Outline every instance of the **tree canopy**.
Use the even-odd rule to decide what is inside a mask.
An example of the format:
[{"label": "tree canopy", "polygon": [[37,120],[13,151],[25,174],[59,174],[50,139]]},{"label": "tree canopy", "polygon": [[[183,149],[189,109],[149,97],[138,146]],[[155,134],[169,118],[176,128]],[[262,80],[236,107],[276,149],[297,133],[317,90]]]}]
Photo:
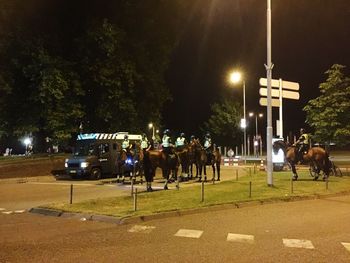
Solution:
[{"label": "tree canopy", "polygon": [[[147,122],[160,123],[162,107],[171,96],[164,82],[164,75],[181,26],[181,16],[186,5],[184,1],[161,1],[157,0],[145,1],[80,1],[38,1],[35,6],[35,19],[30,20],[30,15],[15,19],[15,15],[7,19],[13,18],[13,25],[0,41],[0,135],[2,139],[33,134],[42,140],[47,136],[57,142],[65,142],[79,131],[79,124],[83,123],[85,132],[112,132],[123,131],[138,132],[147,128]],[[25,3],[20,3],[19,12],[24,10]],[[176,17],[169,21],[168,16]]]},{"label": "tree canopy", "polygon": [[307,113],[307,118],[306,122],[315,129],[314,138],[317,141],[328,144],[331,142],[335,143],[339,145],[344,145],[350,143],[350,78],[344,75],[345,66],[336,64],[324,73],[327,75],[326,82],[320,84],[319,87],[321,94],[320,96],[312,100],[310,100],[303,110]]}]

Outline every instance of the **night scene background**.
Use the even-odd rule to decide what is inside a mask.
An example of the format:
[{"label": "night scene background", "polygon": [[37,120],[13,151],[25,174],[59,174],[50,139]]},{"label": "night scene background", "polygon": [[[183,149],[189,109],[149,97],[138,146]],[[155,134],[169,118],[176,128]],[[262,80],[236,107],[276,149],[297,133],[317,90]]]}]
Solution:
[{"label": "night scene background", "polygon": [[[61,142],[79,132],[79,124],[84,123],[84,132],[114,132],[118,131],[149,132],[148,123],[152,121],[160,131],[166,128],[172,129],[173,137],[184,131],[188,137],[192,134],[202,137],[206,129],[204,124],[212,114],[211,105],[226,98],[242,105],[242,84],[233,86],[226,80],[231,69],[241,70],[246,86],[246,112],[264,113],[263,119],[259,120],[259,130],[265,138],[266,124],[266,107],[259,106],[259,78],[266,78],[266,1],[260,0],[119,0],[113,1],[73,0],[30,0],[26,1],[0,0],[1,26],[1,128],[2,149],[6,144],[18,142],[18,138],[30,134],[36,137],[38,145],[49,137]],[[320,95],[319,84],[326,81],[325,73],[334,64],[340,64],[348,67],[350,63],[350,5],[348,0],[272,0],[272,78],[300,83],[300,101],[284,99],[284,134],[297,134],[300,127],[310,128],[305,124],[306,114],[302,109],[308,101]],[[227,140],[227,144],[240,144],[242,139],[242,131],[237,127],[235,136]],[[247,134],[254,134],[255,128],[253,120],[248,118]],[[273,128],[275,133],[278,110],[273,108]],[[51,69],[49,74],[45,62]],[[120,87],[119,91],[110,87]]]}]

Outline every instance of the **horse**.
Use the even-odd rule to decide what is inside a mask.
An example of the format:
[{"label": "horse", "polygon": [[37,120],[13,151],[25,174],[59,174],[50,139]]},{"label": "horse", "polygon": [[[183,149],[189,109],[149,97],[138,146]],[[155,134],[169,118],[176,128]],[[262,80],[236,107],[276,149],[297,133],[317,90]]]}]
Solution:
[{"label": "horse", "polygon": [[193,165],[195,165],[196,171],[195,179],[196,177],[197,179],[199,172],[199,168],[196,161],[196,145],[194,141],[191,141],[188,146],[188,153],[189,177],[191,180],[193,177]]},{"label": "horse", "polygon": [[[118,157],[117,163],[119,168],[119,172],[122,176],[122,181],[123,183],[125,179],[125,175],[129,176],[131,180],[135,181],[136,177],[140,175],[140,179],[141,183],[143,181],[142,176],[143,175],[142,171],[143,171],[142,167],[143,159],[144,157],[143,152],[139,144],[135,143],[134,147],[131,149],[124,150],[122,149],[119,154],[119,159]],[[118,182],[119,180],[119,175],[117,178]]]},{"label": "horse", "polygon": [[[303,153],[301,161],[308,163],[316,167],[317,174],[322,170],[324,174],[323,179],[324,181],[328,178],[330,170],[330,162],[328,153],[324,149],[320,147],[312,147],[305,153]],[[285,154],[285,158],[291,167],[293,174],[293,180],[297,180],[298,176],[295,166],[298,161],[298,150],[296,146],[289,146],[285,141],[280,140],[273,143],[273,149],[274,153],[277,153],[279,149],[283,150]],[[314,180],[318,179],[319,175],[316,174]]]},{"label": "horse", "polygon": [[187,179],[191,178],[190,175],[189,171],[190,161],[190,147],[187,145],[184,146],[180,148],[178,146],[175,150],[175,153],[178,155],[181,167],[181,176],[186,175],[187,175]]},{"label": "horse", "polygon": [[172,171],[172,176],[176,181],[177,177],[178,168],[180,163],[179,157],[175,153],[171,153],[167,156],[163,151],[155,150],[149,150],[145,152],[143,160],[144,174],[146,179],[147,185],[147,191],[152,191],[151,183],[152,183],[155,176],[156,168],[158,167],[162,169],[163,175],[165,179],[164,189],[167,190],[168,188],[168,183],[170,180],[170,175]]},{"label": "horse", "polygon": [[198,139],[197,139],[193,141],[193,143],[195,151],[195,157],[199,172],[199,181],[203,180],[202,179],[202,169],[204,172],[204,181],[207,181],[206,170],[206,165],[211,165],[213,170],[213,174],[212,181],[214,181],[216,172],[217,170],[217,181],[220,181],[220,173],[221,155],[218,149],[215,146],[213,151],[209,153],[207,153],[203,146],[200,143]]}]

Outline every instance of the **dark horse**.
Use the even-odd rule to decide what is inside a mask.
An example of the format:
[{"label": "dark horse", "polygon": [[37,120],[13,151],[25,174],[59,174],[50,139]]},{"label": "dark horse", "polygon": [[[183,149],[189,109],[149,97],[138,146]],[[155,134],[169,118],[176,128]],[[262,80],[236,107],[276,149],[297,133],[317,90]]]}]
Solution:
[{"label": "dark horse", "polygon": [[198,167],[199,173],[199,181],[203,180],[202,179],[202,169],[204,173],[204,181],[207,181],[206,170],[206,165],[211,165],[213,170],[213,174],[212,181],[214,181],[216,172],[217,170],[217,181],[220,181],[220,173],[221,155],[218,149],[215,146],[213,151],[209,153],[207,153],[203,146],[200,143],[198,139],[197,139],[192,142],[192,146],[193,146],[195,150],[194,149],[196,163]]},{"label": "dark horse", "polygon": [[[330,163],[328,154],[323,148],[319,147],[312,147],[305,153],[303,153],[301,161],[311,164],[316,167],[318,171],[323,171],[324,173],[323,180],[326,180],[328,178],[330,169]],[[299,162],[298,155],[298,150],[296,146],[288,146],[286,142],[281,140],[279,141],[275,141],[273,145],[273,150],[276,154],[280,148],[284,151],[286,161],[290,164],[293,174],[293,180],[297,180],[298,176],[295,166]],[[315,176],[315,180],[317,180],[319,176]]]},{"label": "dark horse", "polygon": [[191,147],[188,145],[186,145],[179,149],[180,148],[176,148],[174,152],[178,155],[181,166],[181,177],[184,178],[183,176],[186,175],[186,179],[190,179],[192,178],[192,174],[190,174],[190,164],[191,158],[190,160],[191,154]]},{"label": "dark horse", "polygon": [[170,153],[168,157],[166,155],[163,151],[155,150],[149,150],[144,153],[143,163],[144,173],[146,179],[147,185],[147,191],[152,191],[151,183],[152,183],[155,176],[156,168],[158,167],[162,169],[163,175],[165,179],[164,189],[167,190],[168,188],[168,183],[170,180],[170,176],[171,172],[175,180],[177,179],[177,173],[180,162],[178,156],[174,153]]},{"label": "dark horse", "polygon": [[142,183],[142,178],[143,172],[142,174],[143,153],[140,146],[141,145],[135,144],[135,146],[133,149],[123,150],[120,151],[118,160],[117,161],[119,169],[117,179],[119,182],[120,178],[119,174],[122,175],[122,180],[124,183],[125,175],[131,178],[129,179],[135,181],[135,180],[137,176],[140,176],[140,179]]}]

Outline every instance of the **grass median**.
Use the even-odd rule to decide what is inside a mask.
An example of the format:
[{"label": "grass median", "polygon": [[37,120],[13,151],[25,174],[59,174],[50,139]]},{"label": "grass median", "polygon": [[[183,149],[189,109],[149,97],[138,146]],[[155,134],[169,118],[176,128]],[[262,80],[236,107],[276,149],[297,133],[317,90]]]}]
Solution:
[{"label": "grass median", "polygon": [[139,192],[137,198],[137,211],[134,211],[133,200],[133,196],[121,196],[117,197],[91,200],[73,204],[61,203],[52,204],[44,207],[52,209],[62,210],[66,212],[75,212],[91,214],[109,215],[119,217],[129,217],[154,214],[171,211],[192,209],[205,207],[222,204],[231,204],[251,201],[282,200],[289,200],[296,197],[303,196],[325,195],[350,191],[350,176],[336,177],[333,176],[329,178],[328,184],[322,180],[314,181],[307,171],[299,171],[299,181],[291,182],[291,172],[282,172],[274,173],[274,187],[267,186],[266,179],[266,172],[258,172],[249,176],[242,176],[237,180],[219,182],[214,184],[210,183],[204,183],[204,200],[202,203],[202,184],[196,183],[192,186],[182,187],[178,190],[163,190],[151,192]]}]

